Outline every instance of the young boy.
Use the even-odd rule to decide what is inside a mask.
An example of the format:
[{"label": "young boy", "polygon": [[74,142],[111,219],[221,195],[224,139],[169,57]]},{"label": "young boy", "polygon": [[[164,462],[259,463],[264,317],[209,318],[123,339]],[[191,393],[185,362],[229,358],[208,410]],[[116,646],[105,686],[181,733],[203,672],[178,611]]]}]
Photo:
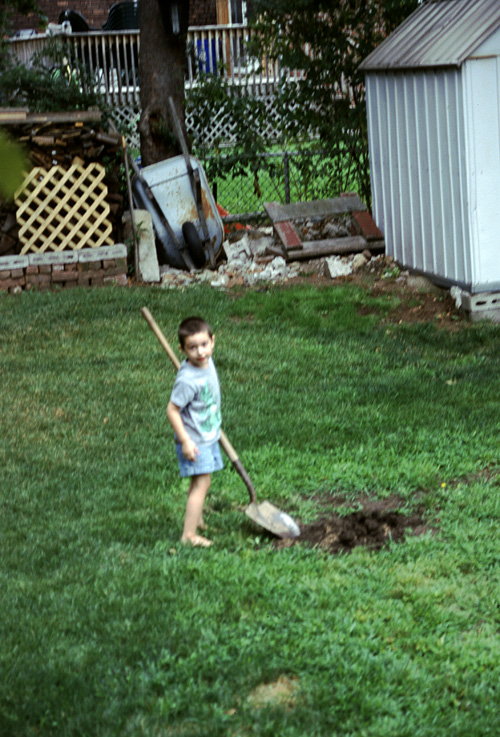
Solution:
[{"label": "young boy", "polygon": [[197,546],[211,546],[213,542],[198,534],[197,530],[205,528],[203,517],[203,505],[211,483],[211,473],[223,469],[223,463],[219,446],[221,419],[220,385],[212,356],[215,340],[210,327],[206,321],[198,317],[189,317],[181,322],[178,331],[179,347],[186,357],[179,369],[167,409],[167,417],[174,431],[176,448],[181,477],[190,477],[190,482],[183,531],[181,541]]}]

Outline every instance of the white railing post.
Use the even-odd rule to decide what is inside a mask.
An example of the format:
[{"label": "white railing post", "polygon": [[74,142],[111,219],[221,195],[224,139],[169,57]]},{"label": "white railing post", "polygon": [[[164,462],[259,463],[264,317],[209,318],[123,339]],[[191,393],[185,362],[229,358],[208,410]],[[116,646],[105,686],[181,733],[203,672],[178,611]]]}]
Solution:
[{"label": "white railing post", "polygon": [[[187,36],[187,76],[185,80],[186,91],[197,85],[202,74],[223,74],[226,81],[241,94],[269,94],[279,81],[279,64],[264,57],[260,63],[247,56],[246,47],[254,31],[247,25],[217,26],[190,27]],[[71,44],[77,59],[86,66],[90,74],[94,76],[97,88],[104,96],[109,105],[140,104],[138,63],[140,42],[140,31],[122,31],[77,33],[60,37],[64,43]],[[12,53],[24,66],[31,66],[34,53],[44,49],[52,37],[46,36],[38,36],[25,39],[13,39],[9,42]],[[291,74],[289,70],[281,70],[281,73]]]}]

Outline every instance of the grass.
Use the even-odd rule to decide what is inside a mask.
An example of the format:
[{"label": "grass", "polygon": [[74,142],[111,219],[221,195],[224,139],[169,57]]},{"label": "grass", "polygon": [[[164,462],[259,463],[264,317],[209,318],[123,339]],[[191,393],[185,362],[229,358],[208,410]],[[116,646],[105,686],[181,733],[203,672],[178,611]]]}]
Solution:
[{"label": "grass", "polygon": [[[170,291],[142,288],[24,294],[0,298],[1,394],[0,461],[2,469],[0,587],[1,675],[0,734],[11,737],[244,736],[438,737],[464,733],[472,737],[497,734],[499,661],[500,575],[497,532],[500,517],[498,405],[500,386],[500,327],[486,324],[461,324],[451,333],[432,324],[390,325],[383,321],[395,303],[391,296],[375,298],[355,286],[315,289],[306,286],[226,295],[206,288]],[[353,505],[362,492],[379,498],[398,493],[411,505],[426,504],[428,522],[436,531],[373,554],[361,549],[335,558],[302,546],[276,551],[271,540],[241,513],[248,494],[231,466],[215,476],[207,515],[215,547],[205,551],[179,546],[186,487],[179,479],[164,411],[174,376],[172,367],[139,312],[146,303],[172,343],[179,320],[194,311],[208,317],[217,336],[216,358],[223,389],[224,427],[250,473],[259,494],[307,523],[319,516],[317,497],[342,492]],[[285,698],[273,698],[273,684],[293,684]],[[265,688],[270,695],[267,701],[255,697]]]}]

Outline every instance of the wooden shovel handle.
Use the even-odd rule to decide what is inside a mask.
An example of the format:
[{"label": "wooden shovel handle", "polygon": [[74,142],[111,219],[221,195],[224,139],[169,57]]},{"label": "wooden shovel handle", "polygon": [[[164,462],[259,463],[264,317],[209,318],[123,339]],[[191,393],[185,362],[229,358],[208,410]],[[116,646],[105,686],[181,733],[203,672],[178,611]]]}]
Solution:
[{"label": "wooden shovel handle", "polygon": [[[247,487],[250,496],[251,502],[257,502],[256,493],[252,482],[248,474],[242,464],[236,451],[230,442],[223,430],[221,428],[220,433],[220,442],[225,452]],[[141,311],[148,324],[154,333],[175,367],[178,370],[180,366],[180,361],[163,334],[147,307],[143,307]]]}]

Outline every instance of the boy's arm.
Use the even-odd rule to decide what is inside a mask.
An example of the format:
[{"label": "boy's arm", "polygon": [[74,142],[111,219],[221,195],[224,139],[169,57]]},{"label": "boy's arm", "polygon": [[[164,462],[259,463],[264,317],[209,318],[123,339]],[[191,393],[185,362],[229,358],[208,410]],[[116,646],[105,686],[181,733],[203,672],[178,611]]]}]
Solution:
[{"label": "boy's arm", "polygon": [[180,412],[180,408],[170,401],[166,411],[167,417],[182,447],[182,451],[187,460],[194,462],[199,452],[198,448],[186,431]]}]

